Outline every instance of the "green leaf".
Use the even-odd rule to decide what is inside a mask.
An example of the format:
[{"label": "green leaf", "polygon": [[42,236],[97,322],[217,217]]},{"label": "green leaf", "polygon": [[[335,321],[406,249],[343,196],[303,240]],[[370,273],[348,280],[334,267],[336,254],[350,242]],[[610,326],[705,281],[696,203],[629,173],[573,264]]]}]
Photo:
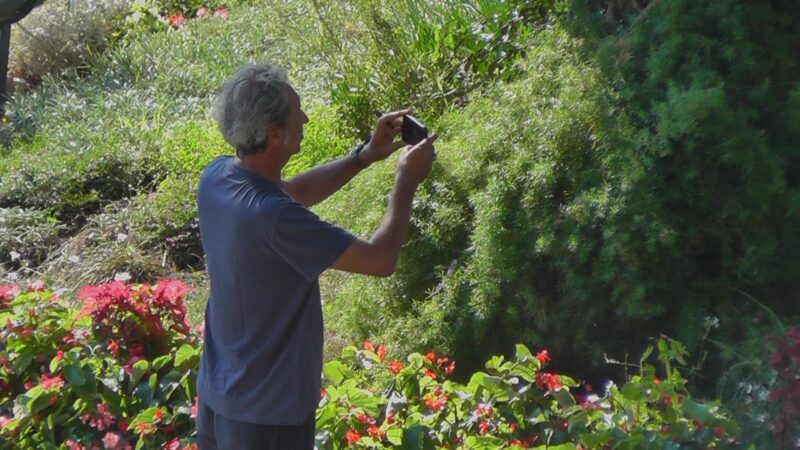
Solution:
[{"label": "green leaf", "polygon": [[63,371],[65,377],[69,383],[75,386],[82,386],[86,383],[86,379],[80,366],[72,365],[67,365]]},{"label": "green leaf", "polygon": [[181,371],[186,370],[196,365],[199,359],[199,350],[188,344],[183,344],[176,353],[175,358],[175,367]]},{"label": "green leaf", "polygon": [[332,425],[335,421],[336,417],[336,404],[332,402],[329,402],[317,410],[316,425],[316,430],[322,430],[327,428]]},{"label": "green leaf", "polygon": [[469,435],[466,440],[468,449],[487,450],[492,450],[505,447],[505,441],[501,438],[494,436],[479,436]]},{"label": "green leaf", "polygon": [[524,362],[533,357],[533,356],[529,349],[525,345],[521,344],[516,344],[516,359],[521,362]]},{"label": "green leaf", "polygon": [[[172,356],[169,354],[158,357],[152,363],[152,368],[154,371],[158,371],[162,369],[167,364],[172,360]],[[178,358],[176,354],[176,359]]]},{"label": "green leaf", "polygon": [[160,408],[156,406],[153,406],[141,411],[138,415],[134,417],[129,426],[132,430],[138,423],[150,424],[154,423],[156,411]]},{"label": "green leaf", "polygon": [[380,401],[369,391],[357,388],[354,383],[346,387],[346,394],[351,404],[356,407],[362,409],[371,416],[377,416],[379,413],[379,409]]},{"label": "green leaf", "polygon": [[627,399],[635,401],[641,400],[644,396],[644,389],[639,383],[629,382],[624,385],[622,389],[622,393]]},{"label": "green leaf", "polygon": [[333,360],[323,365],[323,373],[326,379],[335,385],[340,385],[350,371],[347,366],[338,360]]},{"label": "green leaf", "polygon": [[682,404],[682,409],[685,415],[702,423],[708,423],[713,417],[709,410],[707,406],[698,403],[692,400],[693,399],[685,398]]},{"label": "green leaf", "polygon": [[403,450],[421,450],[423,447],[423,441],[425,430],[423,426],[419,425],[415,425],[407,429],[403,434],[401,448]]},{"label": "green leaf", "polygon": [[386,439],[392,444],[398,446],[402,444],[403,440],[403,429],[398,427],[394,427],[396,428],[391,428],[387,430],[386,435]]},{"label": "green leaf", "polygon": [[131,384],[133,385],[137,384],[142,377],[146,374],[149,369],[149,362],[146,360],[140,360],[133,364],[131,378]]}]

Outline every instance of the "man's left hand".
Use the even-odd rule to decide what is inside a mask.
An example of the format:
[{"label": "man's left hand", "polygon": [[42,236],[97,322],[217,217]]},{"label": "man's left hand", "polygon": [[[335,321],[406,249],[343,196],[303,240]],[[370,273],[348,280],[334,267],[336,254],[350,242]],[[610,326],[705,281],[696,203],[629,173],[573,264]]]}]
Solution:
[{"label": "man's left hand", "polygon": [[393,152],[406,145],[403,141],[394,141],[401,131],[403,117],[410,111],[406,109],[385,114],[380,117],[377,122],[376,127],[369,141],[359,155],[363,162],[368,164],[388,158]]}]

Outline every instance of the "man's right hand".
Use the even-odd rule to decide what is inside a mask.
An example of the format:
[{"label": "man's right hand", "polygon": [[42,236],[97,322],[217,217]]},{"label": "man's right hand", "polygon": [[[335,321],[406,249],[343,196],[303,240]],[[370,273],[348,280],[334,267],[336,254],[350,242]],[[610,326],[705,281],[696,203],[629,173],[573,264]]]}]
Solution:
[{"label": "man's right hand", "polygon": [[422,182],[429,174],[435,157],[435,150],[433,144],[437,138],[437,134],[433,134],[412,147],[408,147],[404,150],[399,159],[397,169],[397,182],[413,184],[415,186]]}]

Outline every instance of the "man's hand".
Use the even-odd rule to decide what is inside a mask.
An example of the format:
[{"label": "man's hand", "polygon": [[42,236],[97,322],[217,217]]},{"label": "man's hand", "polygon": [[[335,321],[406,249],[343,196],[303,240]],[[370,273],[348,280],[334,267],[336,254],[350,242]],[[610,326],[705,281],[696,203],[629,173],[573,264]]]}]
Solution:
[{"label": "man's hand", "polygon": [[395,141],[395,138],[401,133],[402,117],[410,111],[406,109],[385,114],[379,118],[370,140],[360,153],[359,158],[366,164],[370,164],[374,162],[386,159],[395,151],[405,145],[402,141]]},{"label": "man's hand", "polygon": [[416,145],[407,149],[400,157],[397,168],[397,181],[403,183],[409,183],[415,186],[422,182],[429,174],[435,157],[435,150],[433,144],[437,138],[437,134],[433,134]]}]

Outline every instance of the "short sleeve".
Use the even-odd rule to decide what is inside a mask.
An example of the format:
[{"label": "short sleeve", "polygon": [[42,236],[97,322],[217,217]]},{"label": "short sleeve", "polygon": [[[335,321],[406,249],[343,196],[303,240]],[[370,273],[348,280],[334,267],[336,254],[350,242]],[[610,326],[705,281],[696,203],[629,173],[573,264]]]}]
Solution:
[{"label": "short sleeve", "polygon": [[318,278],[320,274],[331,266],[349,247],[355,238],[352,234],[319,218],[317,215],[298,203],[292,202],[284,206],[273,224],[273,229],[268,238],[268,242],[273,250],[308,281]]}]

